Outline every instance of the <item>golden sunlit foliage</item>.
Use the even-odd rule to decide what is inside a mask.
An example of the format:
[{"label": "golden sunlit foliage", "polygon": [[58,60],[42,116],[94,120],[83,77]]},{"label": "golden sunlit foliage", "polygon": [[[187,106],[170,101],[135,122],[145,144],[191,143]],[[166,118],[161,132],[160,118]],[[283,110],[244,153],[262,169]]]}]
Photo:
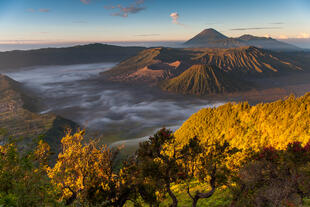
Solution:
[{"label": "golden sunlit foliage", "polygon": [[288,144],[297,141],[301,141],[304,145],[310,138],[310,124],[309,120],[310,114],[310,93],[298,98],[291,96],[285,100],[280,100],[270,103],[262,103],[255,106],[251,106],[247,103],[234,104],[230,103],[224,105],[217,108],[209,108],[203,109],[190,117],[175,134],[176,140],[180,148],[188,143],[191,138],[196,137],[203,143],[207,143],[211,144],[218,141],[222,142],[226,141],[229,142],[231,147],[243,150],[232,156],[230,160],[230,164],[239,164],[239,161],[246,157],[247,152],[251,150],[257,151],[265,147],[271,146],[277,149],[284,149]]},{"label": "golden sunlit foliage", "polygon": [[69,130],[64,138],[62,138],[62,152],[59,153],[57,161],[53,168],[49,168],[47,171],[52,183],[60,189],[62,189],[62,193],[61,200],[65,201],[65,205],[70,205],[76,201],[85,206],[91,205],[112,206],[122,206],[129,198],[131,194],[130,190],[132,181],[135,180],[126,172],[130,169],[124,164],[121,170],[115,169],[115,158],[119,149],[113,150],[104,145],[100,146],[93,140],[88,143],[83,143],[85,131],[79,131],[73,134]]},{"label": "golden sunlit foliage", "polygon": [[[110,190],[108,184],[113,179],[114,175],[112,171],[111,161],[113,156],[111,151],[106,146],[102,146],[102,148],[97,148],[94,142],[84,145],[82,144],[84,131],[80,131],[72,135],[70,130],[62,140],[62,152],[59,153],[57,162],[54,167],[48,170],[48,174],[54,184],[63,190],[63,199],[69,199],[86,188],[88,189],[93,187],[100,186],[104,190]],[[94,191],[94,197],[99,191]]]}]

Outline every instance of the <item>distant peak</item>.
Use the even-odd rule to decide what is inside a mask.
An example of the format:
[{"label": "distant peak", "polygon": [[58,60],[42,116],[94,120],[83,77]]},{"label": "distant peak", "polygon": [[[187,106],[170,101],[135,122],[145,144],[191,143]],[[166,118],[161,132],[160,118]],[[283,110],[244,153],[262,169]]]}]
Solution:
[{"label": "distant peak", "polygon": [[208,28],[202,31],[203,32],[218,32],[218,31],[212,28]]},{"label": "distant peak", "polygon": [[209,29],[206,29],[199,33],[198,35],[204,35],[210,37],[208,38],[213,37],[214,39],[214,37],[222,39],[226,38],[224,39],[228,38],[227,37],[216,30],[212,28],[207,28]]},{"label": "distant peak", "polygon": [[273,39],[269,37],[270,38],[264,37],[260,37],[248,34],[246,34],[241,36],[240,35],[239,39],[248,41],[251,40],[260,40]]},{"label": "distant peak", "polygon": [[249,34],[245,34],[239,37],[242,38],[250,38],[255,36]]},{"label": "distant peak", "polygon": [[204,30],[187,42],[186,44],[199,44],[212,41],[215,41],[227,39],[227,37],[219,32],[212,28],[209,28]]}]

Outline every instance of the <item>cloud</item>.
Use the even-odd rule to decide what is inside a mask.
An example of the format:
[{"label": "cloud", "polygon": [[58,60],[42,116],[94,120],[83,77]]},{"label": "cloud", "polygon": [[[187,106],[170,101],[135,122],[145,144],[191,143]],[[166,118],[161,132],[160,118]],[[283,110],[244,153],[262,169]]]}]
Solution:
[{"label": "cloud", "polygon": [[74,21],[71,23],[78,24],[87,24],[89,22],[85,21],[81,21],[83,20],[79,21]]},{"label": "cloud", "polygon": [[277,37],[275,38],[280,39],[287,39],[285,40],[293,39],[297,40],[298,39],[310,39],[310,34],[308,33],[302,33],[304,32],[301,33],[298,35],[289,36],[285,35],[280,35]]},{"label": "cloud", "polygon": [[269,24],[278,25],[283,25],[285,23],[283,22],[272,22]]},{"label": "cloud", "polygon": [[139,35],[134,35],[136,36],[145,37],[156,36],[160,36],[160,34],[137,34]]},{"label": "cloud", "polygon": [[129,16],[129,14],[135,14],[146,9],[145,7],[141,6],[146,1],[142,0],[136,0],[135,2],[128,6],[123,6],[119,4],[115,6],[104,6],[104,8],[108,10],[113,9],[119,9],[119,11],[111,14],[112,16],[116,16],[125,17],[125,18]]},{"label": "cloud", "polygon": [[14,39],[10,40],[0,40],[0,44],[34,44],[32,43],[37,44],[42,42],[42,40],[35,40],[37,39],[29,40],[24,39],[26,40],[17,40]]},{"label": "cloud", "polygon": [[172,17],[173,23],[178,24],[179,14],[176,12],[172,13],[170,15],[171,19]]},{"label": "cloud", "polygon": [[299,33],[301,34],[297,36],[297,38],[304,39],[310,38],[310,34],[306,33]]},{"label": "cloud", "polygon": [[40,10],[39,8],[39,12],[43,13],[47,13],[50,12],[50,9],[45,8],[41,8]]},{"label": "cloud", "polygon": [[172,23],[175,24],[179,25],[184,26],[184,24],[182,24],[179,22],[179,18],[180,16],[178,12],[174,12],[170,14],[170,16],[172,19]]},{"label": "cloud", "polygon": [[144,4],[145,1],[143,0],[136,0],[136,2],[135,2],[137,5]]},{"label": "cloud", "polygon": [[89,4],[91,1],[92,0],[79,0],[84,4]]},{"label": "cloud", "polygon": [[242,31],[253,30],[257,30],[272,29],[282,29],[282,27],[251,27],[247,28],[234,28],[229,30],[234,31]]},{"label": "cloud", "polygon": [[42,8],[37,10],[32,8],[28,8],[30,9],[27,9],[27,12],[35,13],[36,12],[47,13],[51,11],[50,9],[46,8]]},{"label": "cloud", "polygon": [[289,39],[288,36],[284,35],[280,35],[277,39]]},{"label": "cloud", "polygon": [[34,13],[35,11],[35,9],[31,8],[27,9],[27,13],[28,12]]},{"label": "cloud", "polygon": [[284,35],[280,35],[276,38],[279,39],[310,39],[310,35],[309,33],[305,33],[303,32],[298,35],[290,36]]}]

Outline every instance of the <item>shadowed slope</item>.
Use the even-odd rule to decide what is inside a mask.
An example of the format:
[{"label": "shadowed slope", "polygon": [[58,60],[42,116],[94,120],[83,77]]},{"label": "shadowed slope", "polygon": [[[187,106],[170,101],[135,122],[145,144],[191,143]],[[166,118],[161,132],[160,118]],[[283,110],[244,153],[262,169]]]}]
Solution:
[{"label": "shadowed slope", "polygon": [[[4,75],[0,75],[0,128],[4,129],[8,132],[7,136],[11,136],[15,138],[25,138],[24,141],[26,143],[31,143],[32,139],[36,139],[40,135],[44,135],[43,139],[48,142],[51,146],[53,150],[57,150],[60,143],[60,140],[64,134],[64,130],[68,127],[74,129],[78,126],[73,122],[69,120],[64,119],[58,116],[50,114],[40,114],[34,113],[37,107],[37,101],[34,97],[27,95],[23,88],[21,84],[15,81]],[[0,140],[1,142],[1,135]]]},{"label": "shadowed slope", "polygon": [[62,48],[47,48],[34,50],[22,51],[18,51],[0,52],[0,70],[6,70],[6,71],[18,68],[35,66],[42,65],[61,65],[84,64],[90,63],[109,62],[118,62],[126,59],[137,54],[137,53],[146,48],[140,47],[124,47],[102,44],[93,44],[76,46],[72,47]]}]

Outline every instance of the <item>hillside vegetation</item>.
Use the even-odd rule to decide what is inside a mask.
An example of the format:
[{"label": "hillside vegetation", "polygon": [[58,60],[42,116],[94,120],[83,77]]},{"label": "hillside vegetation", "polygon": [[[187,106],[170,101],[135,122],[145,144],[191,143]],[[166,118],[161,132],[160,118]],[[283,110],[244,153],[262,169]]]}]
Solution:
[{"label": "hillside vegetation", "polygon": [[256,151],[269,146],[279,150],[283,149],[290,143],[298,141],[305,144],[310,140],[310,92],[305,95],[296,99],[292,96],[285,100],[280,100],[270,103],[262,103],[252,106],[247,103],[240,103],[236,104],[230,103],[224,105],[217,108],[209,108],[203,109],[192,115],[174,134],[179,147],[185,146],[191,138],[196,137],[204,143],[222,142],[226,141],[230,143],[231,147],[236,147],[244,152],[236,154],[240,158],[233,157],[229,161],[236,161],[241,158],[243,160],[246,156],[248,151],[252,150]]}]

